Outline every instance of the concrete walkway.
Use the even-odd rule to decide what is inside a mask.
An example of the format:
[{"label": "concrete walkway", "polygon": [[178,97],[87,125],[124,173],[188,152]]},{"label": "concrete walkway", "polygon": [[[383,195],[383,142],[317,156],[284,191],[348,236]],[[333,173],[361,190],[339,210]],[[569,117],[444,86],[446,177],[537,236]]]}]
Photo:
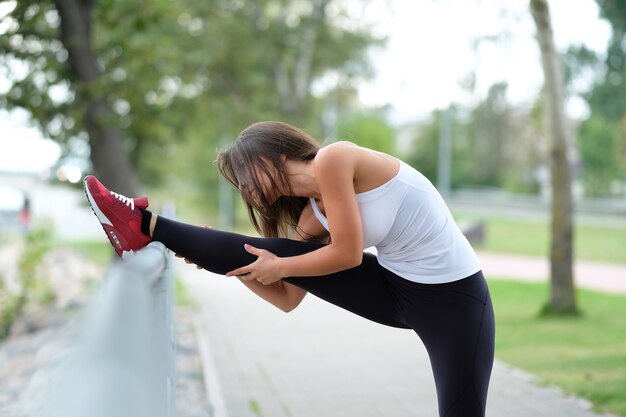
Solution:
[{"label": "concrete walkway", "polygon": [[[215,275],[178,262],[179,274],[202,310],[197,325],[205,369],[205,378],[214,417],[401,417],[437,417],[437,411],[434,382],[426,352],[418,337],[411,331],[387,327],[370,322],[311,296],[307,296],[299,308],[287,315],[256,296],[235,279]],[[567,396],[557,389],[538,386],[529,375],[497,361],[494,368],[488,403],[488,416],[525,417],[597,417],[586,401]]]}]

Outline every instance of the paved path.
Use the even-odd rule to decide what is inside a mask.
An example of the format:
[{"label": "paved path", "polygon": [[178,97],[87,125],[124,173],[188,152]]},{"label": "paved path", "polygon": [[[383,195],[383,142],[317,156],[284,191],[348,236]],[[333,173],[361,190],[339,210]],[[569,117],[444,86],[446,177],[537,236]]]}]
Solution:
[{"label": "paved path", "polygon": [[[289,314],[285,314],[254,295],[235,279],[210,274],[179,262],[178,268],[190,293],[201,306],[200,337],[209,395],[214,407],[214,417],[396,417],[436,417],[437,413],[434,383],[426,352],[417,336],[409,330],[395,329],[370,322],[311,296],[307,296],[300,307]],[[530,376],[496,361],[489,396],[487,415],[513,417],[597,417],[586,401],[566,396],[557,389],[538,387]]]},{"label": "paved path", "polygon": [[[510,278],[528,281],[546,281],[549,276],[550,265],[547,258],[478,252],[478,255],[486,277],[491,278]],[[626,294],[626,265],[584,261],[577,261],[574,266],[575,285],[579,287],[609,292]]]}]

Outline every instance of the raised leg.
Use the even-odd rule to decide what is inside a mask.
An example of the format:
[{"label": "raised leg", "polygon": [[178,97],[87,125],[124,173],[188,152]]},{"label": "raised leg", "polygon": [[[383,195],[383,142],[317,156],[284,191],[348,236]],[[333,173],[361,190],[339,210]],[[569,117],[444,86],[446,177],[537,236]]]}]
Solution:
[{"label": "raised leg", "polygon": [[[281,238],[261,238],[190,225],[160,217],[154,230],[153,239],[161,242],[177,254],[181,255],[207,270],[215,273],[222,274],[253,262],[257,258],[243,249],[245,243],[267,250],[279,256],[284,257],[300,255],[320,248],[324,244],[317,242],[304,242]],[[288,277],[285,281],[302,288],[324,300],[373,321],[395,327],[408,328],[399,309],[398,304],[381,266],[374,255],[364,253],[363,262],[357,267],[324,276],[312,277]]]}]

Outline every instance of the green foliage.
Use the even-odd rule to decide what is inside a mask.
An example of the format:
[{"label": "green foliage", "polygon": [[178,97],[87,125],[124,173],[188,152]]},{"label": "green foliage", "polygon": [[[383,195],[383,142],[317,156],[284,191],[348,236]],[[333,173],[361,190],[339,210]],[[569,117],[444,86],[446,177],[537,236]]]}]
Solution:
[{"label": "green foliage", "polygon": [[14,322],[19,316],[22,310],[25,301],[23,295],[19,294],[11,294],[4,286],[2,279],[0,277],[0,340],[6,338],[10,333],[11,328]]},{"label": "green foliage", "polygon": [[613,32],[605,54],[598,55],[584,47],[570,48],[565,55],[566,71],[566,80],[570,80],[570,90],[573,84],[572,80],[591,78],[592,84],[587,91],[576,91],[587,100],[591,113],[590,118],[583,123],[579,135],[578,145],[582,162],[582,178],[586,194],[592,196],[607,196],[612,194],[611,183],[615,181],[626,183],[626,49],[626,7],[624,2],[597,0],[601,15],[611,25]]},{"label": "green foliage", "polygon": [[623,133],[617,125],[599,116],[592,116],[581,127],[578,139],[578,147],[583,163],[582,179],[585,186],[586,194],[592,196],[605,196],[611,194],[611,183],[622,174],[626,172],[620,165],[618,149]]},{"label": "green foliage", "polygon": [[[487,97],[472,108],[453,106],[452,137],[452,149],[451,184],[452,188],[470,187],[498,187],[513,191],[538,192],[539,186],[535,172],[542,162],[537,141],[536,125],[531,122],[532,114],[527,114],[523,109],[513,108],[506,100],[507,84],[495,84],[490,89]],[[443,113],[438,109],[432,114],[430,119],[421,126],[413,142],[413,149],[406,159],[432,181],[436,183],[438,172],[440,135]]]},{"label": "green foliage", "polygon": [[18,262],[19,280],[22,286],[23,291],[29,300],[40,301],[45,301],[50,299],[49,288],[38,269],[46,253],[50,248],[52,234],[49,229],[41,228],[36,228],[27,235],[23,251]]},{"label": "green foliage", "polygon": [[539,194],[541,188],[541,184],[535,176],[533,170],[530,170],[526,167],[513,165],[504,170],[500,183],[503,189],[514,193],[527,194]]},{"label": "green foliage", "polygon": [[597,410],[626,415],[626,369],[623,365],[626,340],[626,296],[606,294],[581,289],[577,291],[578,300],[583,310],[583,314],[575,317],[541,317],[537,314],[548,294],[548,286],[544,284],[532,284],[509,281],[490,280],[489,284],[497,320],[496,343],[496,356],[501,360],[526,370],[539,377],[542,383],[559,386],[568,392],[589,399]]},{"label": "green foliage", "polygon": [[51,246],[52,238],[52,231],[46,228],[36,228],[27,235],[24,249],[18,262],[19,278],[23,293],[25,294],[26,300],[41,304],[50,303],[53,299],[54,295],[46,278],[39,269],[44,256]]},{"label": "green foliage", "polygon": [[507,83],[498,83],[490,87],[487,97],[471,111],[471,116],[468,126],[468,145],[469,156],[476,162],[469,173],[471,183],[488,186],[501,186],[505,171],[509,163],[506,152],[506,145],[511,146],[513,141],[509,139],[512,133],[510,119],[511,108],[506,99]]},{"label": "green foliage", "polygon": [[69,137],[77,132],[69,102],[60,103],[55,101],[53,90],[67,88],[67,70],[64,63],[67,55],[59,38],[58,30],[59,20],[51,1],[0,1],[4,9],[14,6],[13,10],[6,16],[0,16],[0,25],[8,28],[0,38],[0,67],[4,67],[6,76],[13,84],[6,94],[0,94],[0,108],[10,108],[18,107],[28,110],[37,124],[46,135],[54,137],[61,142],[66,142]]},{"label": "green foliage", "polygon": [[596,82],[600,80],[600,76],[603,72],[603,65],[598,55],[593,51],[582,45],[570,46],[561,57],[563,64],[563,68],[564,82],[570,93],[588,93],[585,91],[576,91],[573,88],[578,77],[585,75],[592,75]]},{"label": "green foliage", "polygon": [[393,154],[395,151],[394,147],[395,131],[393,127],[388,124],[383,116],[361,112],[353,115],[341,121],[338,126],[338,139],[345,139],[365,147],[387,153]]},{"label": "green foliage", "polygon": [[[432,182],[436,182],[438,173],[438,164],[439,144],[440,130],[442,111],[435,111],[432,115],[430,120],[422,126],[413,142],[414,144],[412,152],[406,158],[407,162],[418,170]],[[457,143],[453,134],[453,144]],[[456,165],[453,162],[453,167]]]},{"label": "green foliage", "polygon": [[0,279],[0,340],[8,336],[14,322],[22,313],[27,303],[47,304],[54,300],[54,294],[48,282],[40,272],[39,267],[45,254],[49,250],[51,242],[51,231],[45,228],[36,228],[26,236],[23,250],[18,261],[18,278],[20,286],[20,292],[16,294],[8,291],[3,284],[3,280]]},{"label": "green foliage", "polygon": [[211,0],[128,2],[105,0],[94,2],[91,19],[92,41],[102,75],[89,83],[78,83],[69,71],[66,46],[61,41],[61,21],[52,1],[21,0],[17,3],[0,0],[0,4],[15,4],[7,16],[0,16],[0,27],[9,28],[0,39],[0,63],[6,68],[24,67],[26,76],[7,74],[13,84],[8,93],[0,95],[0,107],[26,109],[46,135],[62,143],[87,141],[83,119],[86,99],[104,96],[111,108],[104,121],[123,130],[125,150],[129,153],[143,183],[149,186],[176,185],[176,179],[194,184],[193,191],[210,199],[216,194],[217,175],[212,164],[216,150],[225,140],[229,142],[249,123],[264,119],[280,119],[307,129],[316,137],[322,133],[321,115],[325,107],[325,97],[314,97],[309,90],[313,82],[331,71],[342,73],[342,89],[349,90],[354,80],[371,75],[366,58],[367,48],[382,43],[363,26],[345,22],[346,6],[338,0],[311,1],[299,0],[245,0],[234,2]]},{"label": "green foliage", "polygon": [[[439,149],[443,112],[438,110],[431,115],[430,120],[422,125],[413,142],[414,146],[410,154],[405,157],[408,163],[417,169],[432,182],[436,183],[438,177],[439,155]],[[474,162],[468,151],[467,130],[463,115],[464,110],[458,109],[452,113],[458,117],[453,117],[452,124],[452,160],[451,185],[453,189],[470,184],[467,174]]]}]

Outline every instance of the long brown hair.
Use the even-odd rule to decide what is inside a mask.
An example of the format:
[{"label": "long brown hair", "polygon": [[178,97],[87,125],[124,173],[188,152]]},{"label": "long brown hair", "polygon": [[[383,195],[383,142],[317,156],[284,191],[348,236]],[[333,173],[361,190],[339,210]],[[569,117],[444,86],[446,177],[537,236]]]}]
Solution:
[{"label": "long brown hair", "polygon": [[275,201],[264,191],[258,172],[269,178],[272,190],[281,190],[286,194],[292,194],[281,154],[290,160],[299,160],[304,161],[313,159],[321,146],[305,132],[289,124],[273,121],[255,123],[244,129],[234,143],[218,153],[217,166],[222,175],[240,191],[251,221],[254,227],[262,237],[290,237],[296,229],[299,218],[308,201],[306,197],[281,196]]}]

